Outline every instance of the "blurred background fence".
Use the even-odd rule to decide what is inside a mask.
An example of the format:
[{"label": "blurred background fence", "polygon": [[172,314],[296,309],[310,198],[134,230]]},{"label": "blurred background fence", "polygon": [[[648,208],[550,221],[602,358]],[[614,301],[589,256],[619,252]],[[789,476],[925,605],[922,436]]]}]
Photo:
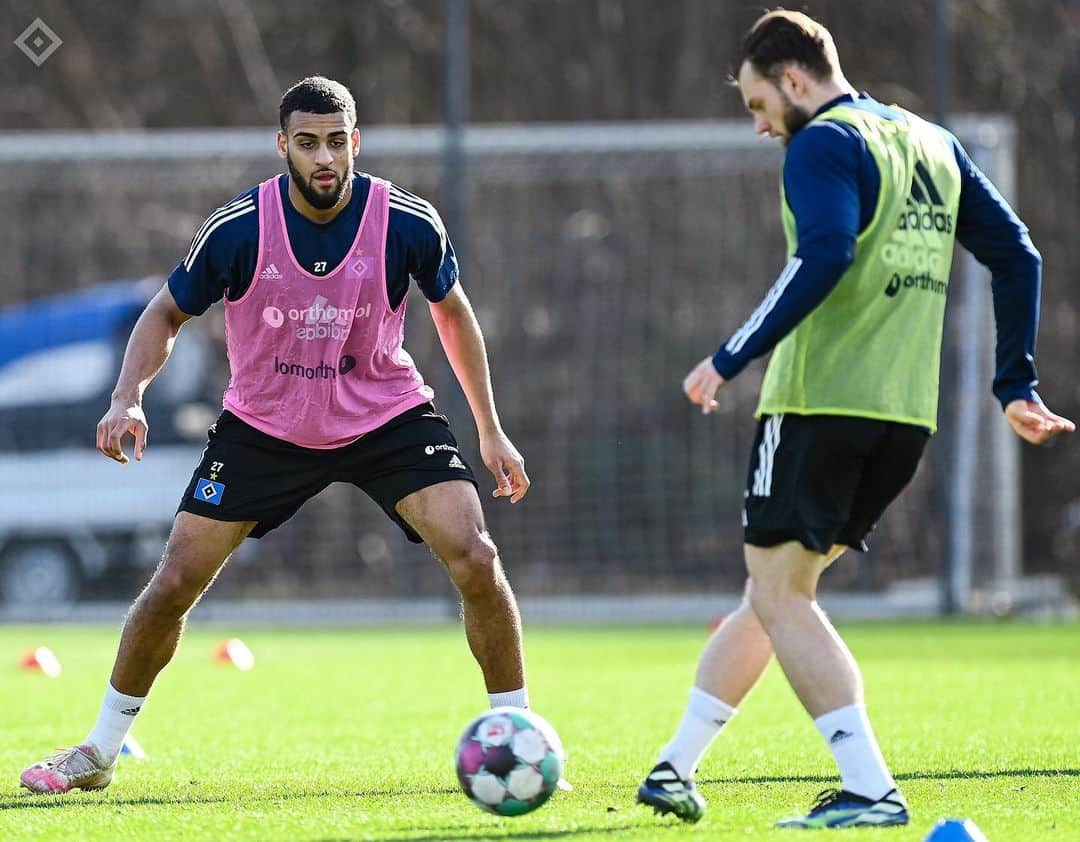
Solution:
[{"label": "blurred background fence", "polygon": [[[358,165],[455,210],[449,226],[464,259],[463,280],[485,331],[503,425],[525,456],[534,486],[523,506],[484,505],[515,588],[523,597],[567,597],[570,614],[590,596],[643,597],[737,591],[742,581],[740,512],[760,363],[722,391],[719,418],[691,412],[680,393],[681,377],[751,311],[783,263],[776,185],[781,151],[753,137],[745,120],[657,122],[657,117],[713,117],[736,113],[739,98],[722,86],[729,48],[755,14],[739,4],[680,2],[663,14],[632,2],[471,4],[470,115],[494,123],[463,130],[461,172],[447,170],[447,133],[429,125],[371,126],[377,118],[437,119],[443,3],[388,1],[364,5],[368,19],[336,32],[335,52],[299,63],[287,36],[291,12],[275,3],[136,3],[142,27],[106,8],[94,18],[80,16],[77,4],[14,5],[45,19],[66,43],[36,74],[20,67],[19,98],[5,106],[14,128],[68,130],[6,134],[0,147],[0,242],[6,255],[0,305],[8,305],[7,353],[79,323],[78,306],[40,319],[47,297],[121,278],[168,274],[208,211],[279,169],[271,129],[236,128],[269,117],[285,82],[315,70],[340,77],[357,93],[365,141]],[[153,440],[145,463],[120,469],[89,451],[133,316],[158,279],[91,293],[95,326],[76,355],[45,360],[0,383],[0,480],[13,546],[33,567],[0,566],[9,599],[127,599],[152,568],[167,521],[193,468],[226,379],[220,306],[184,329],[175,359],[147,396]],[[1074,577],[1073,536],[1079,532],[1074,445],[1055,455],[1024,450],[1023,461],[1001,428],[989,390],[992,332],[985,276],[959,261],[953,275],[942,423],[916,480],[885,518],[867,559],[844,558],[827,578],[830,589],[909,598],[916,611],[936,611],[943,592],[961,609],[1005,608],[1030,596],[1016,576]],[[1006,31],[1016,19],[1007,4],[984,3],[982,19],[947,3],[961,81],[954,105],[1007,113],[953,122],[969,150],[1019,205],[1048,261],[1041,353],[1049,403],[1067,414],[1080,406],[1075,376],[1075,279],[1076,165],[1074,148],[1076,55],[1064,5],[1039,3],[1038,31]],[[336,485],[306,505],[290,524],[240,553],[215,586],[213,598],[427,598],[449,604],[451,586],[423,548],[413,547],[357,489]],[[931,4],[817,4],[834,32],[850,77],[883,98],[921,109],[933,98],[928,65]],[[165,23],[187,34],[198,68],[177,66],[176,79],[133,75],[131,96],[118,94],[119,59],[104,63],[97,108],[64,102],[87,88],[76,61],[104,62],[88,45],[109,43],[108,23],[156,42]],[[483,472],[468,411],[446,363],[419,295],[413,293],[407,343],[476,470]],[[977,47],[1001,60],[1000,79],[985,70],[963,76]],[[51,117],[36,124],[25,95],[48,90]],[[214,66],[243,81],[244,95],[209,84]],[[634,65],[634,44],[679,56],[672,67],[644,56]],[[559,14],[593,26],[591,54]],[[145,41],[129,60],[144,69],[160,60]],[[1053,121],[1036,137],[1029,122],[1053,102]],[[564,48],[539,52],[528,35],[535,29]],[[938,589],[946,558],[958,562],[950,588]],[[913,43],[889,32],[885,21],[921,34]],[[210,121],[207,128],[132,132],[153,125],[191,126]],[[583,123],[582,118],[647,118],[635,123]],[[338,54],[365,47],[363,69]],[[200,13],[228,24],[224,33],[197,20]],[[998,94],[1011,83],[1029,93],[1013,99]],[[1029,68],[1041,49],[1061,58]],[[49,531],[57,521],[76,536],[57,539]],[[574,119],[574,123],[521,124],[522,119]],[[230,42],[244,47],[232,60],[220,55]],[[723,42],[719,59],[701,29]],[[965,424],[980,430],[974,442],[957,431]],[[177,97],[170,113],[159,104],[170,92]],[[596,95],[591,112],[579,88]]]}]

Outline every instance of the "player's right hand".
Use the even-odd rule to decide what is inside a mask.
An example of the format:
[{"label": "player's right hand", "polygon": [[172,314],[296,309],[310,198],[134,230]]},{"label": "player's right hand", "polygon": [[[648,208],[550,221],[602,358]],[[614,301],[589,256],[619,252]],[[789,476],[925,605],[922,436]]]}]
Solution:
[{"label": "player's right hand", "polygon": [[140,462],[147,445],[148,425],[141,405],[122,402],[114,402],[97,426],[96,444],[98,451],[124,465],[130,461],[123,449],[123,437],[130,433],[134,439],[134,458]]}]

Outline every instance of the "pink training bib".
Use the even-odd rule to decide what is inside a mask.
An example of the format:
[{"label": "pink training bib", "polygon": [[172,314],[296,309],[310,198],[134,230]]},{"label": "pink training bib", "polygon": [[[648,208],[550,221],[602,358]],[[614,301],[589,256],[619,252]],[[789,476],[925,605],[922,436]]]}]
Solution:
[{"label": "pink training bib", "polygon": [[325,276],[311,275],[296,262],[289,243],[277,176],[259,185],[260,243],[255,275],[245,295],[234,303],[226,300],[225,323],[231,378],[223,399],[224,407],[250,425],[270,435],[307,448],[326,449],[344,446],[407,410],[433,399],[433,390],[425,384],[403,344],[405,301],[396,313],[390,309],[386,291],[385,247],[389,214],[389,183],[374,177],[354,243],[344,261]]}]

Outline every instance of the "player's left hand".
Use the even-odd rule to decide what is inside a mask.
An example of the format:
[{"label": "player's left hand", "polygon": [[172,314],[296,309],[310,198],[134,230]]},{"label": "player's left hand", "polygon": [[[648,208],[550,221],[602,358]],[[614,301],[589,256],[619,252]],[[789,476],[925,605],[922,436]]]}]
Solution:
[{"label": "player's left hand", "polygon": [[493,498],[509,497],[511,504],[515,504],[523,498],[529,489],[530,482],[524,468],[524,459],[504,433],[500,431],[486,436],[481,436],[480,443],[481,456],[485,465],[494,476],[498,486],[492,493]]},{"label": "player's left hand", "polygon": [[1058,435],[1075,431],[1075,424],[1070,420],[1055,414],[1040,402],[1017,399],[1007,405],[1005,411],[1006,419],[1018,436],[1033,444],[1042,444]]},{"label": "player's left hand", "polygon": [[716,370],[710,356],[699,362],[683,381],[683,391],[691,402],[701,406],[703,414],[708,414],[718,409],[719,405],[714,398],[716,393],[725,380]]}]

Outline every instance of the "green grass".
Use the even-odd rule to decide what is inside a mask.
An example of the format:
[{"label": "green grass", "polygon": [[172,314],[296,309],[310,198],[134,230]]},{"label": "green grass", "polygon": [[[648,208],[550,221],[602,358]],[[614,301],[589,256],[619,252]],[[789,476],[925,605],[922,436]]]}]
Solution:
[{"label": "green grass", "polygon": [[[570,840],[783,839],[793,832],[770,829],[775,820],[804,811],[818,791],[834,784],[832,759],[774,665],[707,757],[698,776],[710,810],[696,827],[658,819],[633,803],[636,785],[677,723],[706,632],[703,628],[531,629],[526,636],[533,706],[554,723],[567,746],[572,794],[558,794],[538,813],[513,820],[477,811],[458,790],[450,757],[460,730],[487,702],[459,628],[322,631],[191,629],[174,663],[164,673],[134,731],[151,758],[142,764],[123,756],[117,779],[107,791],[58,797],[33,796],[17,787],[19,770],[52,748],[83,739],[96,714],[117,639],[115,628],[0,628],[0,839],[79,840]],[[1080,626],[1076,625],[893,624],[841,628],[864,669],[870,709],[881,744],[913,808],[910,828],[844,832],[843,839],[921,840],[939,817],[972,818],[992,840],[1080,840]],[[232,633],[243,637],[257,656],[256,668],[247,674],[210,662],[213,642]],[[21,652],[40,643],[52,647],[65,667],[56,680],[17,669]]]}]

